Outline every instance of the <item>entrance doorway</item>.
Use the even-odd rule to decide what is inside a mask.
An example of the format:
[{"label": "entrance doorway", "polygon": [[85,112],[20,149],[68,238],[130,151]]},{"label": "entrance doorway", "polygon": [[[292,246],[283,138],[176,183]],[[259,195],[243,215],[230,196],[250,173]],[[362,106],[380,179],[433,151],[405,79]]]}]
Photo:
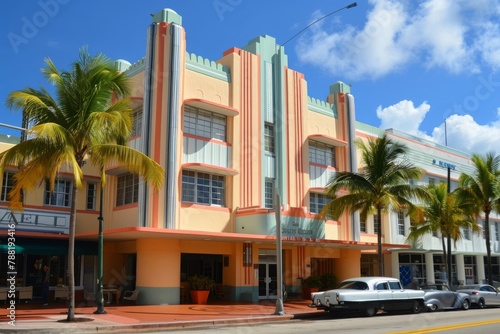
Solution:
[{"label": "entrance doorway", "polygon": [[[259,299],[277,299],[277,275],[278,271],[276,250],[272,249],[260,249],[259,252],[258,275],[259,283]],[[285,265],[284,253],[283,251],[282,260],[282,268],[284,271]],[[283,283],[285,279],[283,275]]]}]

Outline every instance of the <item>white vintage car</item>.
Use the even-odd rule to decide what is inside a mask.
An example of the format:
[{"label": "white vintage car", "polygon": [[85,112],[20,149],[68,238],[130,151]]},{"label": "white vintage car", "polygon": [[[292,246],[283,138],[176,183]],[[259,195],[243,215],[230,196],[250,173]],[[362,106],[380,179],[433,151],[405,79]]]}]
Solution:
[{"label": "white vintage car", "polygon": [[345,311],[351,311],[360,312],[367,316],[373,316],[380,310],[391,312],[392,311],[405,311],[413,313],[418,313],[425,307],[424,298],[425,291],[419,290],[403,289],[402,285],[398,279],[389,277],[359,277],[342,281],[336,289],[311,294],[312,302],[309,306],[330,311],[331,313],[335,313]]}]

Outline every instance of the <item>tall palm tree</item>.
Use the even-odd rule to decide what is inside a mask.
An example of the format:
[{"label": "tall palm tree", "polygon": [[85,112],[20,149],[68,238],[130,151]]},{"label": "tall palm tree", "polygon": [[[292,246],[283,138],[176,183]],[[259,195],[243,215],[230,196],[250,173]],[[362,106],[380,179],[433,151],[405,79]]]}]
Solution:
[{"label": "tall palm tree", "polygon": [[493,282],[491,256],[490,231],[489,217],[492,210],[500,212],[500,156],[497,156],[492,152],[483,155],[473,154],[471,159],[474,164],[474,169],[472,175],[461,173],[459,180],[461,189],[460,196],[465,197],[470,197],[474,199],[479,210],[485,213],[484,228],[484,235],[486,243],[487,257],[487,276],[488,282],[491,286]]},{"label": "tall palm tree", "polygon": [[[413,243],[418,242],[422,236],[436,232],[441,233],[441,240],[446,267],[446,272],[450,274],[451,265],[448,261],[451,250],[446,248],[445,238],[449,238],[454,241],[456,247],[456,241],[463,237],[462,229],[466,229],[476,233],[482,232],[475,219],[476,207],[475,203],[471,199],[457,196],[457,191],[448,194],[448,186],[444,183],[437,185],[429,185],[427,189],[428,195],[414,212],[410,229],[410,233],[407,238],[407,241]],[[447,277],[448,281],[451,287],[451,277]]]},{"label": "tall palm tree", "polygon": [[407,149],[405,145],[394,141],[385,136],[370,141],[366,144],[358,139],[355,143],[361,152],[361,167],[358,173],[346,172],[338,172],[333,175],[328,184],[327,194],[333,199],[323,209],[322,214],[337,220],[345,211],[353,212],[360,211],[361,220],[366,220],[367,215],[375,213],[380,217],[377,222],[378,262],[378,274],[383,276],[382,229],[382,213],[390,209],[399,210],[405,209],[409,211],[415,209],[411,201],[415,198],[423,197],[427,194],[424,189],[418,186],[409,184],[410,180],[420,179],[424,172],[403,158]]},{"label": "tall palm tree", "polygon": [[15,210],[22,210],[22,191],[31,191],[45,180],[52,191],[59,172],[62,168],[67,168],[73,175],[73,185],[71,193],[68,256],[68,312],[67,321],[75,321],[74,314],[75,303],[74,298],[74,251],[77,193],[82,184],[83,173],[82,166],[88,161],[101,168],[110,164],[119,164],[131,171],[138,174],[155,189],[159,189],[164,180],[164,172],[161,166],[144,154],[127,146],[128,140],[132,132],[132,119],[130,103],[126,97],[129,92],[129,82],[125,74],[116,70],[113,62],[101,54],[92,57],[84,47],[80,52],[79,59],[73,63],[69,71],[59,71],[50,59],[45,59],[46,67],[42,71],[49,82],[55,86],[55,96],[51,95],[47,90],[28,88],[10,93],[6,102],[11,109],[22,109],[31,127],[28,131],[28,139],[0,154],[0,173],[7,166],[20,166],[14,177],[14,186],[9,195],[10,209]]}]

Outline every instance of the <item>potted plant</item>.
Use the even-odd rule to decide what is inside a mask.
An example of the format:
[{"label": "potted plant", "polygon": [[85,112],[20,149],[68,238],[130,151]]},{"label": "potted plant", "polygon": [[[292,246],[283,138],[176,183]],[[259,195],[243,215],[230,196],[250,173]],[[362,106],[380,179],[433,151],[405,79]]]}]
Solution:
[{"label": "potted plant", "polygon": [[323,291],[334,289],[338,284],[338,282],[335,275],[328,273],[321,275],[320,279],[321,281],[321,290],[325,290]]},{"label": "potted plant", "polygon": [[311,297],[311,293],[316,292],[318,292],[322,286],[321,276],[319,275],[312,275],[302,280],[302,295],[303,299],[305,299],[309,300]]},{"label": "potted plant", "polygon": [[206,304],[211,290],[213,290],[215,286],[215,281],[211,277],[202,275],[194,275],[189,278],[190,286],[190,292],[193,303],[198,304]]}]

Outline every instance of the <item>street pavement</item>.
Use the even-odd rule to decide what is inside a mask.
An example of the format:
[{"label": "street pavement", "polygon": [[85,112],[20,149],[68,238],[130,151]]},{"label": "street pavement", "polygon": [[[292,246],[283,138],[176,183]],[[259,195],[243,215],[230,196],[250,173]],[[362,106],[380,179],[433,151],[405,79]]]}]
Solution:
[{"label": "street pavement", "polygon": [[63,303],[44,306],[39,303],[16,304],[15,314],[15,322],[11,322],[10,317],[12,313],[7,304],[0,309],[0,333],[35,333],[39,334],[58,333],[114,333],[143,332],[166,329],[209,326],[216,325],[241,325],[259,322],[288,321],[292,319],[314,317],[324,313],[308,307],[310,301],[304,300],[293,300],[284,302],[284,315],[276,315],[276,302],[271,299],[257,303],[238,303],[222,301],[205,305],[186,304],[176,305],[121,305],[111,304],[104,307],[106,314],[94,314],[96,306],[77,305],[75,309],[75,318],[79,321],[71,323],[64,322],[67,316],[67,309]]}]

